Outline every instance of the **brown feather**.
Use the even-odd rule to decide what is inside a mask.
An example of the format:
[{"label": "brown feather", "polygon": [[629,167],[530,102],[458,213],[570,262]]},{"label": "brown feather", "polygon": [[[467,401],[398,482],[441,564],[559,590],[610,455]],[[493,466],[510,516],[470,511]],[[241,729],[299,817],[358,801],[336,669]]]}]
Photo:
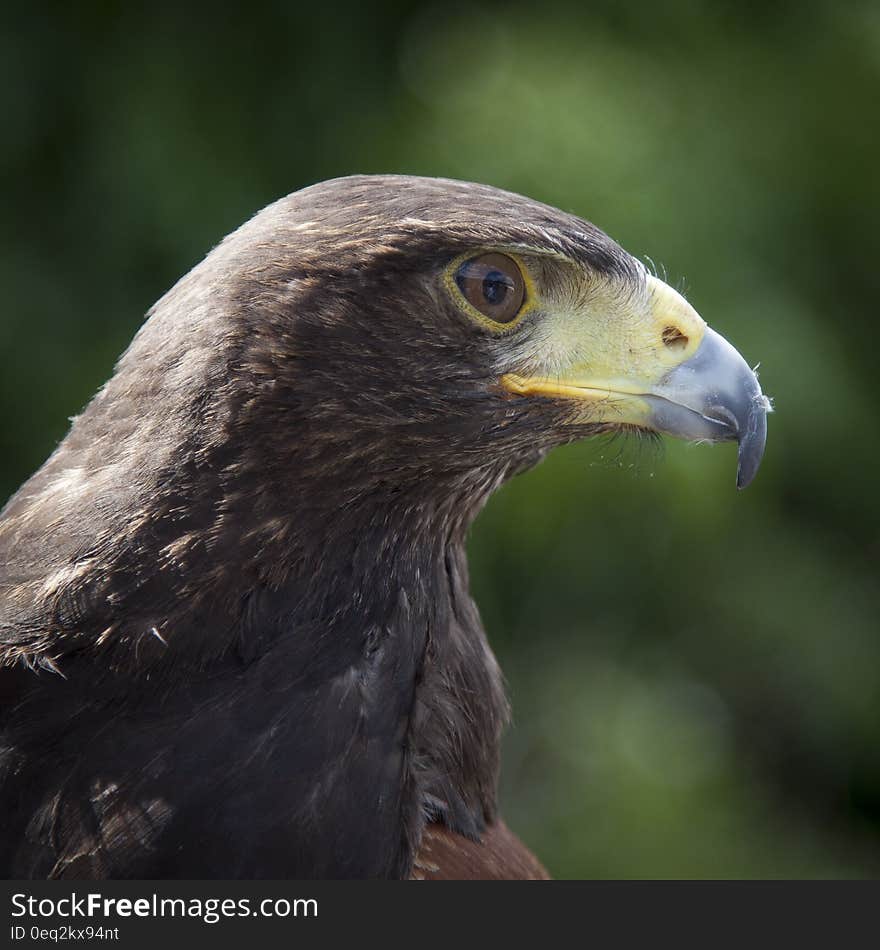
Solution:
[{"label": "brown feather", "polygon": [[452,832],[439,823],[431,823],[425,828],[411,875],[411,880],[549,880],[550,876],[540,862],[508,828],[501,819],[488,826],[477,842]]}]

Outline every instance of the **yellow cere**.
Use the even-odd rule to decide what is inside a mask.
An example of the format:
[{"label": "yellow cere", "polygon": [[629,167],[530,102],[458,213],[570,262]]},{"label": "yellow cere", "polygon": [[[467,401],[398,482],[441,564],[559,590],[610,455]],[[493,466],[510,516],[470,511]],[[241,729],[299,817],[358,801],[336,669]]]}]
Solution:
[{"label": "yellow cere", "polygon": [[[519,353],[520,365],[507,367],[508,372],[501,374],[501,382],[511,393],[580,400],[591,405],[592,420],[641,423],[649,408],[638,396],[649,394],[667,373],[694,355],[702,340],[707,325],[680,294],[652,275],[647,275],[640,290],[613,279],[583,277],[562,282],[553,300],[543,300],[544,313],[530,340],[528,351]],[[602,412],[602,403],[607,404],[607,413]]]}]

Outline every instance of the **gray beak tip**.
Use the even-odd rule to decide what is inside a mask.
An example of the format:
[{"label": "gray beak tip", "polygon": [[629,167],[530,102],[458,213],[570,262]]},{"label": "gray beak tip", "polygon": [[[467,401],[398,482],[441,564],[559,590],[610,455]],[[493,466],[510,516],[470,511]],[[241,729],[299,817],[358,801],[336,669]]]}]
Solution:
[{"label": "gray beak tip", "polygon": [[762,392],[757,376],[731,344],[710,328],[706,328],[704,337],[696,353],[666,376],[649,398],[653,411],[653,422],[657,430],[688,439],[707,439],[713,441],[735,441],[739,443],[737,483],[739,490],[747,487],[755,477],[763,457],[767,433],[767,414],[772,411],[772,403]]},{"label": "gray beak tip", "polygon": [[759,468],[764,452],[767,433],[767,413],[770,409],[769,402],[761,393],[759,398],[755,398],[739,440],[738,455],[737,488],[741,490],[747,487],[753,480]]}]

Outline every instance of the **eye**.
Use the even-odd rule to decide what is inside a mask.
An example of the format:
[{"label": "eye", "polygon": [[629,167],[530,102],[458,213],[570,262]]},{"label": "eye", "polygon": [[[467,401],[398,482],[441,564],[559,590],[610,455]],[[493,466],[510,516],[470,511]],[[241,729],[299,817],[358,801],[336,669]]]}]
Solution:
[{"label": "eye", "polygon": [[483,315],[498,323],[506,324],[514,320],[522,307],[525,294],[525,283],[520,269],[516,262],[508,256],[497,253],[487,253],[463,262],[455,273],[455,281],[466,300]]}]

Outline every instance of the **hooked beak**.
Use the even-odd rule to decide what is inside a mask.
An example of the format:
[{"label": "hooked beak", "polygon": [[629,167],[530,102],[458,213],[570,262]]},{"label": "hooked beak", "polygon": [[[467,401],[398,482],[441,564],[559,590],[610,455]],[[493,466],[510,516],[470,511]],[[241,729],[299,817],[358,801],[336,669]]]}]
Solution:
[{"label": "hooked beak", "polygon": [[616,349],[591,336],[591,349],[599,354],[596,359],[551,377],[510,373],[502,377],[502,386],[520,396],[540,396],[577,401],[575,421],[629,424],[690,440],[738,441],[737,488],[745,488],[755,477],[764,452],[770,401],[763,395],[756,374],[732,345],[710,328],[678,293],[657,278],[648,277],[649,305],[646,312],[637,314],[626,333],[642,342],[635,357],[623,360]]},{"label": "hooked beak", "polygon": [[641,397],[650,408],[646,423],[655,430],[685,439],[738,442],[737,488],[745,488],[755,477],[764,453],[767,430],[766,416],[770,408],[769,400],[762,393],[756,375],[734,347],[713,330],[707,328],[695,355],[673,370]]}]

